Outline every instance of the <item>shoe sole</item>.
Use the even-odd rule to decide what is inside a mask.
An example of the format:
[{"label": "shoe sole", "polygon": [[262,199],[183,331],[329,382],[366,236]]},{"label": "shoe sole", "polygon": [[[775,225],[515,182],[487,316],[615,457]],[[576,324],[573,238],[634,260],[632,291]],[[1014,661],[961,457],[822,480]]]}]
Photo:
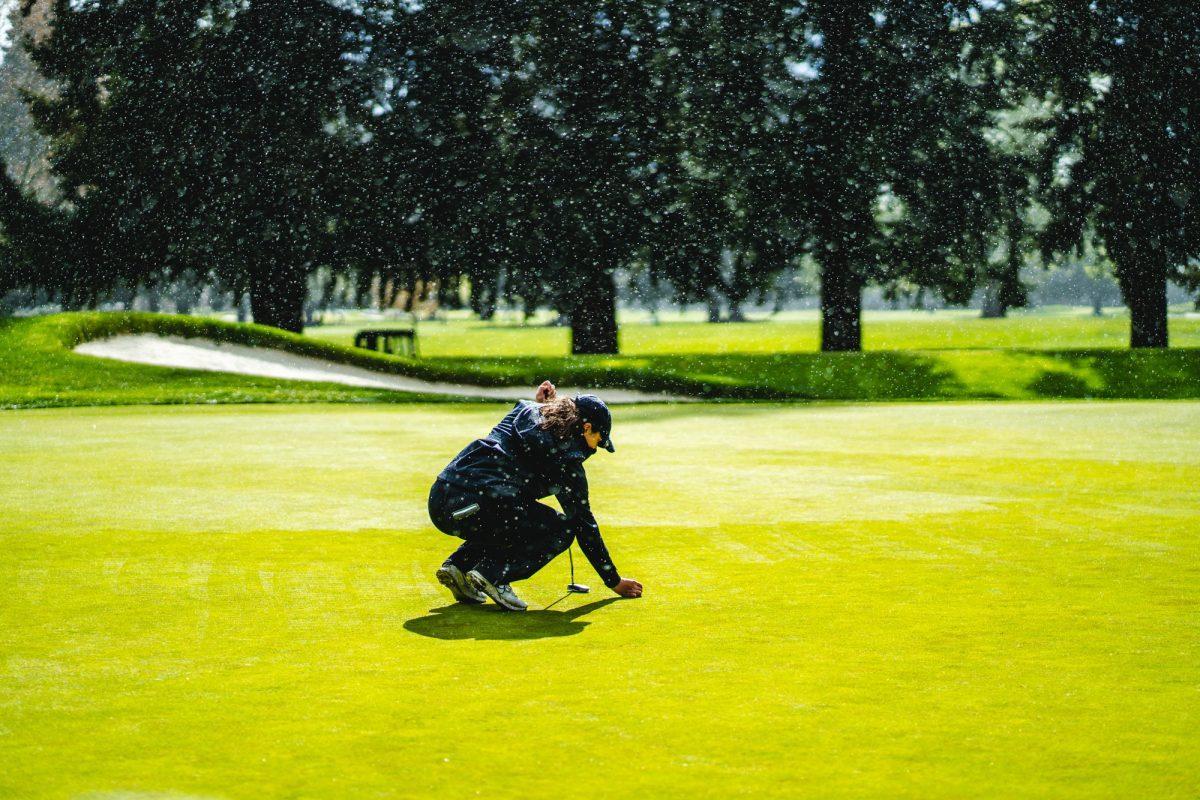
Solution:
[{"label": "shoe sole", "polygon": [[494,586],[475,571],[466,574],[467,580],[478,590],[482,592],[492,599],[496,604],[509,611],[525,611],[527,606],[515,606],[508,603]]},{"label": "shoe sole", "polygon": [[455,580],[451,572],[443,569],[439,569],[436,574],[437,580],[445,587],[450,590],[456,601],[468,604],[483,604],[485,600],[464,593]]}]

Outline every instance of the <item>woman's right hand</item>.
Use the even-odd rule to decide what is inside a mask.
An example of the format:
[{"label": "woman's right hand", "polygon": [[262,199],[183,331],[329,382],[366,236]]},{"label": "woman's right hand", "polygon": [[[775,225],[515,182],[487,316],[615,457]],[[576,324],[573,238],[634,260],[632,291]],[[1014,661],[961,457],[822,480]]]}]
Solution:
[{"label": "woman's right hand", "polygon": [[622,596],[628,598],[638,598],[642,596],[643,591],[643,587],[641,583],[632,579],[622,578],[618,584],[613,587],[613,591]]},{"label": "woman's right hand", "polygon": [[548,380],[541,383],[537,389],[535,395],[535,401],[539,403],[544,403],[555,399],[556,395],[556,387]]}]

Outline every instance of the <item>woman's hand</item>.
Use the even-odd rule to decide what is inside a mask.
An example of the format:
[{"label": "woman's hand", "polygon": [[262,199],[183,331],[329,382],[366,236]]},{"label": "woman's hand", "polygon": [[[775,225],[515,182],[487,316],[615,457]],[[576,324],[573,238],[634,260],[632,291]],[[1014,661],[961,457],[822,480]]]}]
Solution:
[{"label": "woman's hand", "polygon": [[537,389],[535,395],[535,401],[539,403],[543,403],[551,401],[556,398],[556,387],[548,380],[541,383]]},{"label": "woman's hand", "polygon": [[623,578],[613,589],[617,594],[627,598],[638,598],[642,596],[643,591],[643,587],[641,583],[633,579]]}]

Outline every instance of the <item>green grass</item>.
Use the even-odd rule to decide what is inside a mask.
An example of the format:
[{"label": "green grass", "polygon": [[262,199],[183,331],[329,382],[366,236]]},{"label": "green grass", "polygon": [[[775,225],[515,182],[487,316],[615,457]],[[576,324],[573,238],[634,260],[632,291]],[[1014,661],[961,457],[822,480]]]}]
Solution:
[{"label": "green grass", "polygon": [[[1125,349],[1129,340],[1129,318],[1123,309],[1107,309],[1104,318],[1093,317],[1088,309],[1055,307],[1030,311],[1018,311],[1003,319],[980,319],[978,310],[952,310],[933,313],[906,311],[868,311],[863,315],[864,350],[966,350],[999,348],[1040,350]],[[820,325],[817,311],[785,312],[768,321],[714,325],[699,320],[696,315],[663,314],[659,325],[649,324],[644,313],[622,313],[620,351],[627,356],[804,353],[811,354],[819,349]],[[492,324],[455,316],[449,320],[418,323],[421,354],[427,357],[514,356],[559,357],[569,352],[569,330],[540,324],[523,326],[508,317]],[[365,327],[407,326],[408,322],[351,317],[340,323],[308,328],[306,335],[320,340],[350,345],[356,331]],[[1200,316],[1171,315],[1169,327],[1172,347],[1200,348]]]},{"label": "green grass", "polygon": [[26,319],[0,319],[0,408],[141,404],[198,403],[405,401],[412,395],[315,383],[278,381],[247,376],[146,366],[74,354],[71,348],[82,342],[117,334],[152,332],[166,335],[201,336],[251,345],[257,344],[295,350],[305,354],[305,349],[335,360],[346,348],[318,345],[281,332],[255,326],[239,326],[185,317],[143,314],[64,314]]},{"label": "green grass", "polygon": [[[391,392],[142,366],[77,355],[69,349],[79,342],[118,333],[154,332],[179,336],[198,336],[283,350],[387,372],[487,386],[533,386],[547,377],[562,385],[635,389],[712,399],[901,400],[1084,398],[1200,399],[1200,347],[1177,347],[1163,352],[1106,347],[1073,350],[1033,348],[876,349],[861,353],[833,354],[787,350],[779,330],[790,323],[751,323],[744,325],[677,324],[679,352],[599,356],[503,355],[513,342],[562,330],[497,326],[489,328],[462,321],[446,323],[444,332],[427,334],[435,325],[421,327],[420,339],[436,342],[439,336],[471,342],[471,355],[395,358],[316,338],[207,319],[161,315],[90,313],[0,321],[0,408],[84,405],[279,402],[407,402],[422,398]],[[1027,340],[1039,335],[1052,342],[1063,319],[1031,318],[1001,321]],[[763,344],[778,343],[780,352],[737,351],[726,346],[728,331],[759,332]],[[626,336],[665,336],[658,327],[634,324],[626,326]],[[971,330],[982,320],[946,319],[943,324],[948,337],[962,325]],[[917,324],[907,317],[891,320],[891,325]],[[1085,329],[1089,318],[1069,318]],[[321,327],[314,334],[337,333]]]},{"label": "green grass", "polygon": [[644,599],[604,604],[605,591],[583,566],[596,594],[562,599],[567,570],[561,558],[519,588],[535,610],[519,616],[451,606],[431,573],[454,542],[428,525],[423,502],[431,478],[464,441],[485,431],[504,410],[500,405],[256,406],[39,410],[0,413],[0,796],[16,798],[517,797],[1192,797],[1200,779],[1200,541],[1199,402],[826,405],[643,406],[617,412],[618,453],[589,461],[594,505],[618,567],[647,585]]},{"label": "green grass", "polygon": [[[125,333],[150,333],[186,337],[200,337],[250,346],[271,348],[383,372],[434,380],[500,387],[529,379],[503,369],[478,370],[468,364],[401,358],[326,342],[261,326],[234,324],[206,318],[138,313],[91,313],[60,314],[24,319],[0,319],[0,409],[97,405],[222,403],[401,402],[447,400],[440,396],[356,388],[316,382],[287,381],[202,371],[152,367],[75,354],[71,348],[82,342]],[[587,359],[574,361],[570,369],[585,383],[634,386],[652,391],[673,391],[698,396],[736,395],[739,391],[682,376],[664,376],[632,364],[612,370]]]}]

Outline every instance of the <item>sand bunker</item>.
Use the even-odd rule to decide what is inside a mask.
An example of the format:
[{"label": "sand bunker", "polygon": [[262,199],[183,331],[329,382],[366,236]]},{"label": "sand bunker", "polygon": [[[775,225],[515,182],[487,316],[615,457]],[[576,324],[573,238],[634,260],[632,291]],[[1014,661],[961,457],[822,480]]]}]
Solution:
[{"label": "sand bunker", "polygon": [[[510,400],[532,397],[534,387],[486,387],[430,381],[378,372],[271,349],[263,349],[196,338],[164,337],[153,334],[121,335],[76,346],[75,353],[157,366],[232,373],[287,380],[313,381],[398,391]],[[576,389],[560,387],[560,394],[569,395],[585,391],[595,391],[608,403],[681,402],[687,398],[621,389]]]}]

